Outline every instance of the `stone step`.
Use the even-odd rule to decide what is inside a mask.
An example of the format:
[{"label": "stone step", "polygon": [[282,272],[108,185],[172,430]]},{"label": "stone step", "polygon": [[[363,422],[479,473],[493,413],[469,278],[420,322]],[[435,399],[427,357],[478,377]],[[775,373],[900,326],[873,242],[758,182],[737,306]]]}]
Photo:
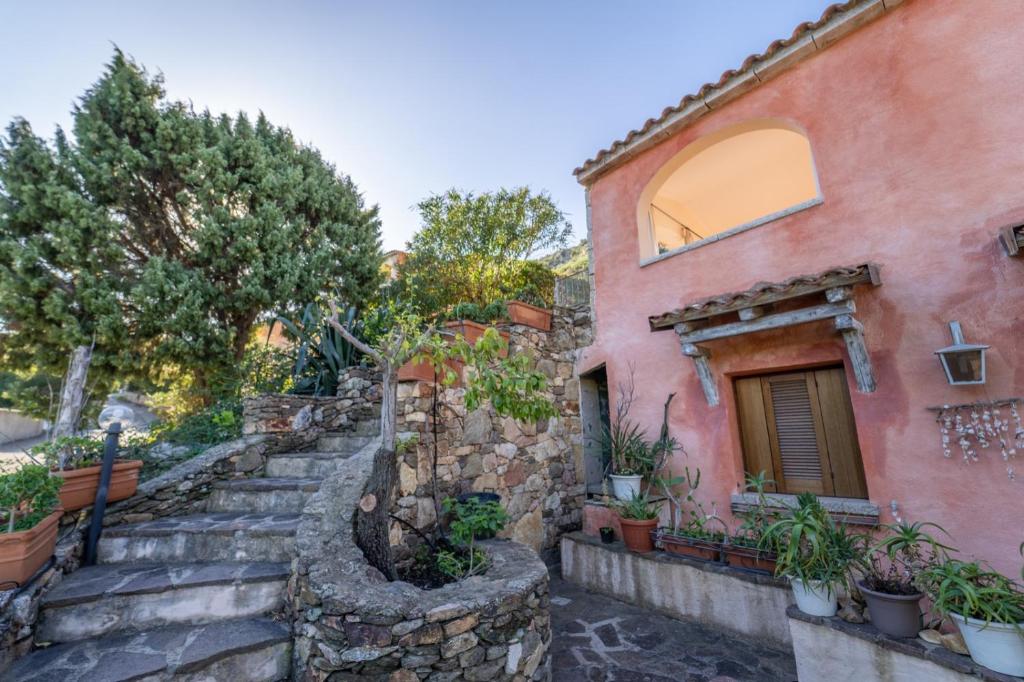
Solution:
[{"label": "stone step", "polygon": [[169,680],[182,681],[243,680],[250,682],[273,682],[287,678],[290,672],[291,632],[286,624],[263,618],[256,618],[195,625],[173,625],[137,633],[111,635],[39,649],[17,661],[7,672],[8,679],[24,682],[121,682],[129,680]]},{"label": "stone step", "polygon": [[98,545],[98,558],[100,563],[128,562],[245,561],[290,561],[294,552],[295,534],[300,518],[300,514],[240,513],[209,513],[196,515],[166,518],[141,523],[116,526],[105,529]]},{"label": "stone step", "polygon": [[208,502],[207,510],[211,512],[253,512],[300,513],[310,497],[319,489],[321,478],[264,477],[222,481],[215,484]]},{"label": "stone step", "polygon": [[196,624],[262,615],[274,611],[282,605],[290,569],[290,563],[255,562],[251,563],[213,562],[188,564],[110,564],[84,567],[69,575],[43,598],[36,642],[68,642],[119,632],[132,632],[174,624]]},{"label": "stone step", "polygon": [[278,478],[292,476],[301,477],[324,478],[340,469],[352,453],[309,451],[311,452],[278,453],[268,456],[265,470],[266,476]]},{"label": "stone step", "polygon": [[316,449],[319,451],[338,452],[346,454],[354,454],[367,445],[375,438],[376,430],[368,434],[355,434],[351,432],[327,432],[319,436]]}]

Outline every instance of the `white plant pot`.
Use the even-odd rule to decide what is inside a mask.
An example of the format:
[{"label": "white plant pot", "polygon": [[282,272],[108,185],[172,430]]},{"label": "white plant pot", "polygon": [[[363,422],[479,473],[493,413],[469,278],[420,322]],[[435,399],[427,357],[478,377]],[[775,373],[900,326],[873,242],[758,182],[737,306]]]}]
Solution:
[{"label": "white plant pot", "polygon": [[790,580],[797,607],[803,612],[810,615],[825,617],[834,617],[838,609],[838,602],[836,592],[820,582],[812,581],[807,583],[795,578]]},{"label": "white plant pot", "polygon": [[641,487],[642,475],[618,475],[612,474],[610,477],[612,481],[613,494],[619,501],[630,501],[634,496],[641,494]]},{"label": "white plant pot", "polygon": [[993,622],[986,625],[983,620],[969,618],[953,613],[951,617],[957,625],[973,660],[978,664],[1000,673],[1015,676],[1024,676],[1024,623],[1013,625]]}]

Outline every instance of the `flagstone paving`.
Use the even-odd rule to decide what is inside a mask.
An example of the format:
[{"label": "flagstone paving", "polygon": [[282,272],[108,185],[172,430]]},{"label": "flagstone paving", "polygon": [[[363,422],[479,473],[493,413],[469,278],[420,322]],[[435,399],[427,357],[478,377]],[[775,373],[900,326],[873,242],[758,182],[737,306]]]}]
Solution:
[{"label": "flagstone paving", "polygon": [[554,634],[552,654],[552,679],[558,682],[788,682],[797,680],[795,664],[791,653],[777,650],[707,628],[673,619],[581,588],[553,574],[551,580],[552,623]]}]

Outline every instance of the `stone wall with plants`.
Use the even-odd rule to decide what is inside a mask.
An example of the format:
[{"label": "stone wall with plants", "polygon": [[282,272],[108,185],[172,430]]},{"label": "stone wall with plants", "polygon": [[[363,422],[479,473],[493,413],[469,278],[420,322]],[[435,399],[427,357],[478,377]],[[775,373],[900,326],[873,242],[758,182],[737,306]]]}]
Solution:
[{"label": "stone wall with plants", "polygon": [[390,582],[368,564],[353,537],[353,518],[380,442],[373,442],[347,460],[346,468],[328,477],[306,507],[297,535],[297,559],[289,589],[296,625],[294,678],[307,680],[360,679],[400,682],[423,680],[550,680],[549,646],[551,639],[547,569],[532,550],[517,543],[497,539],[481,543],[491,563],[486,573],[433,590],[423,590],[405,582]]},{"label": "stone wall with plants", "polygon": [[[535,359],[535,367],[548,378],[548,394],[558,410],[558,417],[526,427],[511,417],[500,417],[488,406],[466,413],[463,387],[442,387],[426,381],[402,382],[399,386],[398,428],[400,439],[408,444],[399,455],[399,489],[393,513],[405,523],[395,522],[392,527],[392,544],[409,547],[417,541],[408,524],[424,530],[436,521],[439,500],[471,492],[494,492],[500,495],[510,521],[502,534],[542,552],[556,548],[559,534],[581,527],[585,479],[576,359],[577,349],[590,344],[590,321],[587,309],[556,308],[549,333],[519,324],[508,327],[510,353],[530,353]],[[431,484],[435,462],[436,443],[437,502]]]}]

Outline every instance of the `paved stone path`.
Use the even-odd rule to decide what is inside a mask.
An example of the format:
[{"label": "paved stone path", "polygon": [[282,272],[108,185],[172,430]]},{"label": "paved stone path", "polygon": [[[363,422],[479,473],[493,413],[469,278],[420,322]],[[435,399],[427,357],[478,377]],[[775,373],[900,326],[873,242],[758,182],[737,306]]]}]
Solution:
[{"label": "paved stone path", "polygon": [[552,653],[552,679],[556,682],[747,682],[795,681],[797,676],[791,653],[779,651],[709,629],[672,619],[581,588],[552,574],[551,583],[552,619],[554,634]]}]

